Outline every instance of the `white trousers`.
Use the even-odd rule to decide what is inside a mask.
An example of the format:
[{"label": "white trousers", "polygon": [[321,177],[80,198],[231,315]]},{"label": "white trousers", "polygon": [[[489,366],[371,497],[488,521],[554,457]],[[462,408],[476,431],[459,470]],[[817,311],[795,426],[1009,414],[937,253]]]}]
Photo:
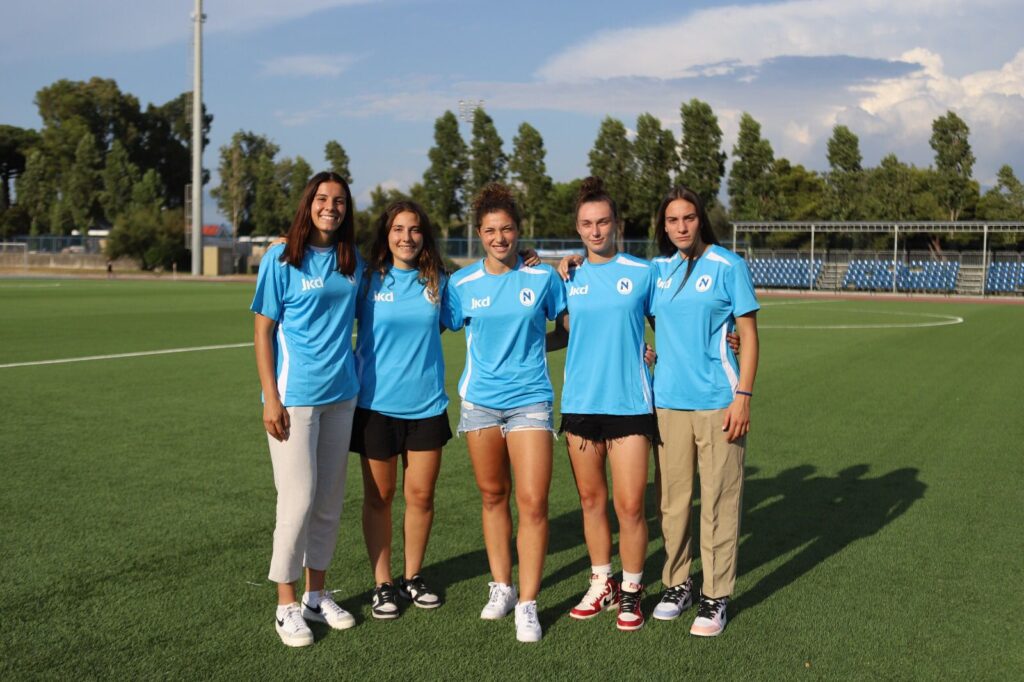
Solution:
[{"label": "white trousers", "polygon": [[292,583],[300,577],[303,566],[316,570],[326,570],[331,562],[336,544],[344,497],[349,447],[356,397],[346,401],[327,405],[287,407],[291,422],[289,438],[282,442],[268,436],[277,497],[276,519],[269,579],[277,583]]}]

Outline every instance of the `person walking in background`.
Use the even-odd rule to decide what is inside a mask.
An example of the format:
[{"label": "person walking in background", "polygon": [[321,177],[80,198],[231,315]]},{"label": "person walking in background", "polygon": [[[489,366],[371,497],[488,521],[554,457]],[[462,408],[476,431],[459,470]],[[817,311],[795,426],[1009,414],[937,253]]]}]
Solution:
[{"label": "person walking in background", "polygon": [[[271,247],[262,259],[251,309],[255,314],[255,355],[263,396],[263,421],[267,434],[277,496],[276,519],[269,579],[277,584],[276,630],[287,646],[305,646],[313,643],[313,634],[305,621],[322,622],[337,630],[354,626],[354,617],[339,606],[325,588],[325,573],[333,557],[343,503],[350,435],[358,388],[351,343],[357,289],[364,266],[354,247],[353,206],[349,185],[336,173],[322,172],[313,176],[304,189],[285,244]],[[305,592],[299,605],[295,585],[305,567]]]}]

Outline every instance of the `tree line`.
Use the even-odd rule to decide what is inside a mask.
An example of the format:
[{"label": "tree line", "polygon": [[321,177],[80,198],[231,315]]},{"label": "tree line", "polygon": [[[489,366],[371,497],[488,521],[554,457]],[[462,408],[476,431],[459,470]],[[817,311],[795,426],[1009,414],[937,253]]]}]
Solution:
[{"label": "tree line", "polygon": [[[675,182],[689,185],[704,199],[719,235],[735,220],[917,220],[1024,220],[1024,187],[1008,164],[999,169],[996,185],[983,193],[973,175],[974,159],[967,124],[952,110],[932,121],[933,165],[921,168],[887,154],[876,167],[864,166],[857,135],[845,125],[835,125],[827,145],[827,169],[819,172],[777,156],[753,115],[743,113],[735,145],[727,153],[718,119],[709,103],[694,99],[680,105],[681,140],[650,113],[639,114],[632,132],[621,119],[605,117],[587,157],[589,172],[603,177],[610,192],[618,200],[626,238],[649,238],[658,201]],[[39,131],[0,124],[0,239],[22,234],[68,234],[73,230],[110,227],[110,255],[133,255],[146,268],[184,258],[185,191],[190,180],[191,96],[187,92],[164,104],[142,107],[135,96],[121,91],[113,80],[94,78],[88,81],[60,80],[38,91],[35,100],[43,124]],[[426,171],[407,191],[376,186],[370,193],[370,205],[356,214],[358,239],[368,241],[374,217],[392,200],[410,197],[426,206],[445,237],[465,236],[471,197],[488,181],[505,181],[515,189],[523,211],[523,231],[527,237],[571,237],[578,179],[562,183],[549,177],[542,134],[526,121],[519,126],[508,150],[486,110],[475,109],[468,142],[462,136],[456,116],[449,110],[436,119]],[[301,156],[279,158],[280,148],[267,136],[241,129],[218,152],[219,183],[211,193],[237,235],[277,235],[288,227],[303,186],[315,169]],[[328,140],[323,151],[327,166],[352,181],[349,156],[339,141]],[[771,233],[750,238],[755,244],[798,249],[807,237],[801,234]],[[839,247],[883,247],[888,237],[841,235],[828,237]],[[931,247],[973,245],[974,236],[962,235],[921,235]],[[214,117],[203,111],[203,146]],[[1019,245],[1020,235],[1000,235],[1002,245]]]}]

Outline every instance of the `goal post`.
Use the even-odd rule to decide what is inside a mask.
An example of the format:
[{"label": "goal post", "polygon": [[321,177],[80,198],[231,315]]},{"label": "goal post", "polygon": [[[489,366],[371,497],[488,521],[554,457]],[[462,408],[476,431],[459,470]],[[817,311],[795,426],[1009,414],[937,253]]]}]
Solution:
[{"label": "goal post", "polygon": [[0,242],[0,268],[29,270],[28,244],[23,242]]}]

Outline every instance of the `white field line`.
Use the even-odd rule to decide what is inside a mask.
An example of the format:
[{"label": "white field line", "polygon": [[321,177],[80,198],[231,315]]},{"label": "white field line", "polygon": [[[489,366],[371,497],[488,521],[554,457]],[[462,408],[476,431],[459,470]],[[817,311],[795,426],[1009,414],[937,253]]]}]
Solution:
[{"label": "white field line", "polygon": [[240,348],[253,346],[252,342],[241,343],[180,348],[102,355],[47,360],[0,364],[0,369],[33,366],[64,364],[80,362],[128,358],[161,355],[203,351]]},{"label": "white field line", "polygon": [[841,312],[851,312],[877,315],[878,314],[929,318],[934,321],[911,323],[846,324],[824,325],[758,325],[758,329],[791,329],[824,330],[880,329],[921,328],[947,326],[964,323],[964,318],[957,316],[923,313],[919,313],[854,309],[843,307]]}]

